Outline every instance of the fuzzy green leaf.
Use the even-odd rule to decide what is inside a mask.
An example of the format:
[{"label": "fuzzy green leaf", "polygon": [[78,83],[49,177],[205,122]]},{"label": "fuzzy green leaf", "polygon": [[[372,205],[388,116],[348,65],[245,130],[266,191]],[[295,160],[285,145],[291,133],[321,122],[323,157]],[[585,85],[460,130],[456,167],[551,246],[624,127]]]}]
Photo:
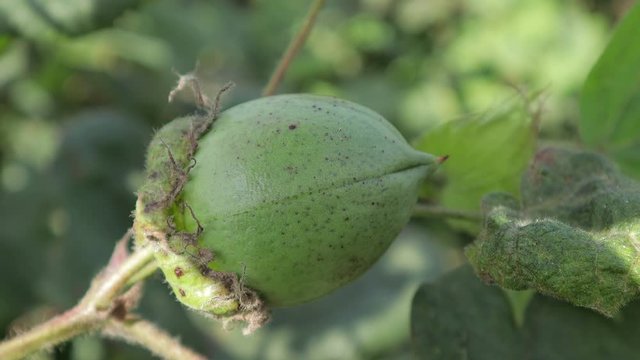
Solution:
[{"label": "fuzzy green leaf", "polygon": [[628,171],[636,176],[640,176],[640,129],[637,125],[640,121],[640,41],[640,4],[631,9],[615,31],[609,44],[591,71],[582,89],[580,131],[582,139],[590,146],[597,149],[605,150],[621,163],[624,170]]},{"label": "fuzzy green leaf", "polygon": [[[441,201],[444,206],[454,209],[469,210],[478,210],[483,194],[494,191],[504,191],[517,196],[520,176],[534,152],[535,138],[531,115],[527,108],[528,104],[520,98],[516,98],[497,109],[480,117],[469,118],[448,122],[425,134],[415,145],[420,150],[434,154],[450,156],[442,166],[443,171],[447,178],[447,182],[441,194]],[[477,225],[466,222],[459,222],[464,228],[473,232],[477,230]]]},{"label": "fuzzy green leaf", "polygon": [[465,252],[478,274],[484,280],[514,290],[532,289],[575,304],[596,310],[611,317],[640,293],[640,268],[637,264],[640,257],[640,185],[620,174],[607,159],[597,154],[570,150],[549,148],[539,152],[523,178],[522,187],[522,209],[513,201],[507,201],[504,196],[491,195],[484,201],[483,208],[486,212],[485,226],[478,238]]}]

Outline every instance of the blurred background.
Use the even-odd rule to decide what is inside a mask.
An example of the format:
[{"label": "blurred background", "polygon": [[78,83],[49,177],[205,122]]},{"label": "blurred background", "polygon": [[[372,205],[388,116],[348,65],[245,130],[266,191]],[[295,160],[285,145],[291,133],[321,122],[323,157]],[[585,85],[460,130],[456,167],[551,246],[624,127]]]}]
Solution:
[{"label": "blurred background", "polygon": [[[136,189],[141,183],[145,148],[154,130],[175,117],[194,111],[190,94],[184,93],[172,104],[166,98],[177,79],[172,69],[185,74],[196,65],[206,93],[212,97],[223,84],[232,80],[238,85],[224,98],[225,107],[257,97],[292,35],[299,27],[310,2],[279,0],[3,0],[0,4],[0,274],[0,333],[10,335],[73,305],[87,289],[91,278],[105,265],[115,243],[130,225]],[[410,140],[445,122],[485,111],[519,92],[544,91],[542,132],[547,139],[576,138],[578,91],[616,22],[633,1],[621,0],[356,0],[327,2],[306,45],[289,70],[279,92],[305,92],[339,96],[365,105],[383,114]],[[411,223],[381,261],[365,277],[325,298],[303,306],[275,310],[273,323],[250,338],[241,337],[238,331],[224,332],[219,325],[186,312],[174,299],[159,275],[148,281],[140,312],[182,339],[188,346],[217,359],[409,359],[409,311],[412,294],[420,283],[437,277],[461,263],[460,245],[465,237],[443,225],[417,222]],[[85,336],[37,358],[45,359],[151,359],[147,352],[122,343]]]}]

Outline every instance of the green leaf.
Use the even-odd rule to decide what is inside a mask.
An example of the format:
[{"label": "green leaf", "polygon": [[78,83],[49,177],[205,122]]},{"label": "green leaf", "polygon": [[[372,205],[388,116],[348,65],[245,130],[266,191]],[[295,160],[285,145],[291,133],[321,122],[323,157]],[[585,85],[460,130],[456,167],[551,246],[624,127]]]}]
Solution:
[{"label": "green leaf", "polygon": [[441,278],[436,283],[424,285],[418,290],[413,300],[411,319],[412,338],[414,350],[420,359],[521,359],[521,337],[517,330],[510,305],[500,289],[485,286],[474,274],[470,267],[465,266]]},{"label": "green leaf", "polygon": [[590,147],[610,153],[615,159],[619,161],[626,171],[633,173],[636,177],[640,176],[640,128],[638,124],[640,120],[640,40],[640,5],[636,5],[628,13],[616,29],[608,45],[588,76],[583,87],[580,102],[582,116],[579,124],[581,137]]},{"label": "green leaf", "polygon": [[466,255],[482,280],[515,290],[534,289],[541,293],[598,311],[607,316],[615,316],[623,306],[640,296],[640,269],[637,261],[640,256],[640,223],[637,218],[640,213],[640,184],[620,174],[612,163],[600,154],[559,148],[544,148],[536,154],[522,181],[522,208],[514,201],[509,201],[503,196],[490,195],[482,202],[485,213],[484,228],[474,243],[466,248]]},{"label": "green leaf", "polygon": [[37,40],[52,39],[58,35],[78,35],[105,26],[111,25],[114,19],[127,9],[137,4],[142,0],[2,0],[0,4],[0,20],[6,23],[8,27],[26,37]]},{"label": "green leaf", "polygon": [[[441,203],[446,207],[463,210],[479,210],[481,197],[488,192],[501,191],[517,195],[521,175],[534,151],[535,143],[535,133],[530,112],[528,108],[529,102],[517,97],[491,112],[479,117],[469,118],[448,122],[426,133],[415,145],[420,150],[439,155],[448,155],[449,159],[442,165],[447,181],[441,194]],[[463,228],[472,232],[477,231],[477,223],[459,222]]]},{"label": "green leaf", "polygon": [[469,266],[464,266],[433,283],[424,285],[418,290],[414,298],[411,317],[412,338],[414,351],[419,359],[492,359],[570,360],[611,359],[636,359],[640,346],[637,339],[640,334],[640,328],[636,325],[640,319],[640,303],[636,302],[625,310],[620,319],[608,319],[586,309],[576,307],[539,295],[534,296],[527,308],[523,325],[517,328],[510,306],[503,292],[498,287],[486,286],[475,276]]}]

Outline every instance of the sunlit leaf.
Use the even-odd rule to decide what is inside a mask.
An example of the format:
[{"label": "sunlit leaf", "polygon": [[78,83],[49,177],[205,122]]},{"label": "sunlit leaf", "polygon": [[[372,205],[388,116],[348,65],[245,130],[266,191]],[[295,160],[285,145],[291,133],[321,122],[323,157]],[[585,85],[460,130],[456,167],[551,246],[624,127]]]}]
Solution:
[{"label": "sunlit leaf", "polygon": [[[480,200],[484,194],[494,191],[502,191],[517,195],[520,181],[520,176],[534,151],[535,141],[535,130],[532,123],[532,116],[527,103],[518,97],[497,109],[480,117],[474,117],[448,122],[426,133],[415,145],[420,150],[439,155],[448,155],[449,159],[441,166],[446,178],[446,184],[442,190],[440,202],[446,207],[464,210],[477,210],[480,206]],[[465,223],[461,224],[468,230],[475,231],[476,227]]]},{"label": "sunlit leaf", "polygon": [[623,168],[637,177],[640,176],[640,33],[640,4],[631,9],[615,31],[609,44],[590,73],[583,87],[581,97],[581,108],[580,133],[583,141],[593,148],[605,151],[618,160]]}]

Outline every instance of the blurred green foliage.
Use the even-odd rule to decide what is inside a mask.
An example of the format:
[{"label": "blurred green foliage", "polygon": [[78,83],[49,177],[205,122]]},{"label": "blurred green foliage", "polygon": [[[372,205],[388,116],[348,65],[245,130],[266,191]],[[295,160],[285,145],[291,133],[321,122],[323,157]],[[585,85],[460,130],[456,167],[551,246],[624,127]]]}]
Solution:
[{"label": "blurred green foliage", "polygon": [[[167,94],[177,79],[171,68],[184,74],[196,67],[208,95],[231,79],[238,85],[224,100],[226,107],[258,96],[287,43],[301,22],[309,2],[278,0],[175,1],[167,0],[7,0],[0,3],[0,273],[0,329],[5,333],[21,328],[74,304],[106,261],[116,241],[130,225],[136,187],[140,184],[144,150],[154,128],[195,109],[188,94],[181,96],[175,104],[166,104]],[[542,136],[552,139],[576,139],[578,119],[577,93],[586,75],[602,49],[610,27],[626,9],[626,1],[500,0],[357,0],[329,1],[305,47],[289,70],[280,92],[307,92],[335,95],[361,103],[387,116],[409,139],[430,138],[424,131],[444,131],[437,127],[457,118],[476,118],[520,93],[543,91],[545,108],[540,121]],[[397,243],[387,257],[399,257],[400,270],[383,262],[371,274],[329,298],[297,308],[276,310],[273,324],[251,341],[269,343],[262,354],[226,335],[192,322],[158,278],[148,282],[140,311],[202,353],[221,358],[277,358],[309,355],[320,358],[400,358],[408,355],[409,335],[401,328],[408,323],[410,290],[459,262],[460,233],[431,222],[429,232],[418,226],[408,230],[412,239]],[[150,359],[148,352],[122,344],[86,336],[41,358],[90,359]],[[413,255],[418,266],[406,268]]]}]

